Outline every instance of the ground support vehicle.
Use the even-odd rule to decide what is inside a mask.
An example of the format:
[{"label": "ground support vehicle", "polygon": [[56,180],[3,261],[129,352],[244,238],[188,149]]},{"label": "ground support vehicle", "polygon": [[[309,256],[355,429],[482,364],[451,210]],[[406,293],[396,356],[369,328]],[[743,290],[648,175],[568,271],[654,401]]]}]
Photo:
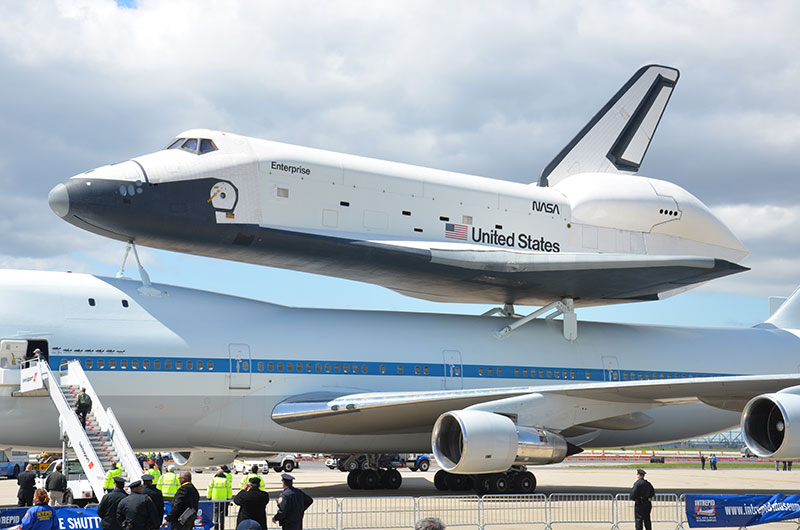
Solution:
[{"label": "ground support vehicle", "polygon": [[[74,504],[83,507],[90,503],[94,503],[98,502],[95,496],[90,482],[84,473],[80,462],[76,459],[69,459],[67,468],[64,472],[67,478],[67,489],[64,495],[63,504]],[[38,476],[35,483],[37,488],[45,488],[46,480],[55,469],[57,464],[61,463],[61,458],[50,463],[45,472]]]}]

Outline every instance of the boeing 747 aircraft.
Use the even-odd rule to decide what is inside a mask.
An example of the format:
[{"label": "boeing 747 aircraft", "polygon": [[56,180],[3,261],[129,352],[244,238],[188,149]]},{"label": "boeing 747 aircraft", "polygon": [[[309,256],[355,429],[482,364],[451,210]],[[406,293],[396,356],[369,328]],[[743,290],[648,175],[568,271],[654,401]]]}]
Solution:
[{"label": "boeing 747 aircraft", "polygon": [[556,463],[586,447],[631,446],[684,439],[731,428],[740,422],[749,448],[758,456],[783,460],[800,460],[800,293],[796,292],[764,323],[748,329],[704,329],[581,322],[581,334],[573,343],[562,340],[560,323],[539,319],[501,339],[497,333],[511,318],[295,308],[167,285],[155,285],[144,295],[137,281],[67,273],[0,270],[0,448],[53,449],[60,447],[58,417],[50,398],[20,394],[20,363],[38,347],[54,368],[69,360],[78,360],[104,405],[112,407],[134,450],[171,448],[191,466],[232,460],[237,453],[295,451],[335,453],[433,452],[444,471],[440,483],[454,488],[464,486],[466,476],[480,490],[530,492],[536,484],[532,474],[520,466]]},{"label": "boeing 747 aircraft", "polygon": [[160,151],[82,173],[53,188],[49,199],[52,209],[68,222],[95,233],[145,246],[374,283],[413,297],[437,301],[506,304],[505,314],[513,314],[513,304],[542,305],[565,299],[576,306],[658,299],[706,281],[747,269],[738,264],[748,253],[732,232],[696,197],[671,182],[636,175],[680,75],[676,69],[653,65],[640,68],[544,170],[537,182],[523,184],[343,154],[202,129],[183,132]]}]

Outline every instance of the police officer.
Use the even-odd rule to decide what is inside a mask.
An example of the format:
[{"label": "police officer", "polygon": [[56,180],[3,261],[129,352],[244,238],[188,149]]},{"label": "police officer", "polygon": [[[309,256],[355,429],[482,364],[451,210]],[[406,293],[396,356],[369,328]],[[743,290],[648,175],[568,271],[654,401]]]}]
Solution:
[{"label": "police officer", "polygon": [[49,500],[45,489],[39,489],[34,492],[33,499],[34,505],[25,514],[22,518],[20,524],[7,530],[59,530],[59,521],[54,510],[48,504]]},{"label": "police officer", "polygon": [[228,489],[228,479],[221,467],[211,481],[208,487],[207,494],[208,499],[214,502],[214,510],[215,518],[218,530],[224,530],[225,517],[227,513]]},{"label": "police officer", "polygon": [[161,475],[156,482],[156,487],[162,492],[164,499],[168,502],[172,500],[180,486],[179,478],[175,471],[175,465],[170,465],[167,472]]},{"label": "police officer", "polygon": [[293,486],[294,478],[292,475],[283,473],[281,476],[284,489],[278,499],[278,511],[271,520],[280,524],[284,530],[302,530],[302,525],[303,515],[309,506],[313,503],[313,499],[301,490]]},{"label": "police officer", "polygon": [[240,507],[237,518],[237,526],[246,520],[253,520],[258,522],[264,530],[266,530],[266,506],[269,501],[269,494],[259,489],[262,485],[259,477],[251,477],[244,488],[233,497],[233,502]]},{"label": "police officer", "polygon": [[111,491],[105,494],[101,500],[97,508],[97,514],[101,519],[100,525],[103,530],[123,530],[117,518],[117,509],[120,502],[127,497],[124,488],[125,480],[121,477],[114,477],[113,481],[115,488]]},{"label": "police officer", "polygon": [[163,523],[164,511],[164,503],[163,494],[153,485],[153,475],[147,474],[142,476],[143,488],[142,493],[148,496],[153,502],[155,506],[159,521]]},{"label": "police officer", "polygon": [[259,476],[258,471],[258,465],[252,465],[250,474],[243,477],[240,486],[240,491],[245,489],[248,483],[251,478],[258,478],[260,482],[261,486],[260,487],[261,491],[266,491],[265,483],[263,479]]},{"label": "police officer", "polygon": [[122,476],[122,469],[119,462],[114,462],[110,470],[106,473],[104,483],[104,488],[106,492],[110,492],[115,486],[115,479]]},{"label": "police officer", "polygon": [[142,482],[138,480],[130,484],[131,494],[119,502],[117,510],[117,517],[118,521],[124,530],[154,530],[160,527],[161,521],[158,517],[156,508],[152,500],[142,492]]},{"label": "police officer", "polygon": [[634,501],[635,526],[636,530],[642,530],[643,526],[647,530],[652,530],[650,514],[652,509],[651,499],[655,496],[655,491],[651,483],[644,478],[646,472],[642,469],[637,469],[637,480],[634,484],[629,498]]}]

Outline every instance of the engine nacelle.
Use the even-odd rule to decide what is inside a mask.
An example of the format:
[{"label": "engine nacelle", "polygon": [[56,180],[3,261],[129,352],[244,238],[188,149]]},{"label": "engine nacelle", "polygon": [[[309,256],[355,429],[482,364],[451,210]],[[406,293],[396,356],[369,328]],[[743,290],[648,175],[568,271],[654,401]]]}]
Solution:
[{"label": "engine nacelle", "polygon": [[505,472],[513,465],[534,464],[545,464],[561,462],[569,454],[569,446],[564,437],[541,429],[517,426],[510,418],[490,412],[474,410],[461,410],[444,413],[438,418],[432,433],[432,445],[434,456],[444,471],[463,474]]},{"label": "engine nacelle", "polygon": [[778,460],[800,460],[800,394],[800,387],[793,387],[780,392],[760,395],[750,400],[743,409],[741,424],[742,433],[747,446],[754,454],[760,457]]},{"label": "engine nacelle", "polygon": [[196,467],[202,467],[219,466],[232,463],[237,455],[237,451],[214,451],[199,450],[188,452],[171,452],[172,458],[178,466],[193,468]]}]

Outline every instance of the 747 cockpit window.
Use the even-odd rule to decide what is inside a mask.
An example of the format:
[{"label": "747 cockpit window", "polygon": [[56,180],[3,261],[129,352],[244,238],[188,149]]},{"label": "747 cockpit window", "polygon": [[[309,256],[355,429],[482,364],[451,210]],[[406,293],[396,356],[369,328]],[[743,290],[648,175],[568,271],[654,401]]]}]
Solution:
[{"label": "747 cockpit window", "polygon": [[203,154],[219,150],[212,139],[202,139],[192,138],[188,139],[184,138],[177,138],[164,149],[181,149],[196,154]]}]

